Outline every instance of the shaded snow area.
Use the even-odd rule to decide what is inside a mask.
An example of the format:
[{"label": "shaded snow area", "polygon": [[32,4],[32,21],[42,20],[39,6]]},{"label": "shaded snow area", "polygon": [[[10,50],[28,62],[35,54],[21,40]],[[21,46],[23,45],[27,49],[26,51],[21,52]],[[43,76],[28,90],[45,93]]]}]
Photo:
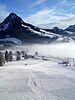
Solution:
[{"label": "shaded snow area", "polygon": [[0,41],[7,42],[12,42],[17,44],[21,44],[22,43],[21,40],[18,39],[13,37],[8,37],[10,38],[0,39]]},{"label": "shaded snow area", "polygon": [[68,68],[69,69],[62,67],[59,63],[58,65],[59,60],[55,59],[52,58],[51,60],[47,61],[31,59],[19,61],[15,61],[11,62],[5,64],[4,67],[0,67],[0,100],[75,100],[75,71]]}]

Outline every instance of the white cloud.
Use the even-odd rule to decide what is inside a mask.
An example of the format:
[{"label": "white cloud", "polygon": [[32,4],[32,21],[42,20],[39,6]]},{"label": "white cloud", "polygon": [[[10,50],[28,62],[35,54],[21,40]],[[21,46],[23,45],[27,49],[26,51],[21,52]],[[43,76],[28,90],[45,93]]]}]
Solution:
[{"label": "white cloud", "polygon": [[65,6],[70,8],[68,9],[71,9],[75,7],[75,3],[71,0],[65,0],[61,1],[61,2],[60,6],[64,6],[63,7]]},{"label": "white cloud", "polygon": [[32,6],[29,7],[33,7],[42,3],[46,1],[47,0],[35,0],[37,1],[30,5]]},{"label": "white cloud", "polygon": [[64,4],[68,4],[68,0],[62,0],[61,3]]},{"label": "white cloud", "polygon": [[7,6],[5,5],[0,4],[0,22],[4,20],[3,19],[10,13],[7,11]]},{"label": "white cloud", "polygon": [[58,26],[59,28],[63,28],[67,27],[72,24],[75,24],[75,15],[71,13],[67,13],[69,14],[56,10],[57,9],[52,9],[46,8],[42,10],[37,12],[38,13],[32,14],[34,15],[31,15],[24,20],[34,25],[38,25],[42,27],[42,26],[46,26],[49,27],[47,26],[51,27]]},{"label": "white cloud", "polygon": [[[53,15],[55,13],[52,8],[51,10],[50,10],[46,8],[47,9],[44,9],[40,11],[39,11],[36,13],[32,15],[31,15],[25,19],[25,20],[30,22],[34,24],[44,23],[47,22],[48,18],[49,19],[51,13]],[[46,18],[47,18],[47,19],[46,20]]]}]

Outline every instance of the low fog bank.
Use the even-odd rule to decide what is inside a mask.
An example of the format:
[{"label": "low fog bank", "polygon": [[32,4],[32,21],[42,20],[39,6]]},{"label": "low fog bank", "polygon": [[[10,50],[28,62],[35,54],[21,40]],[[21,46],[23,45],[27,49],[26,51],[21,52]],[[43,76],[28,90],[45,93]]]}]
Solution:
[{"label": "low fog bank", "polygon": [[51,56],[58,57],[68,57],[73,58],[71,57],[75,58],[75,43],[60,43],[56,44],[29,44],[25,45],[27,44],[21,46],[17,46],[13,48],[13,47],[10,49],[15,50],[23,50],[29,53],[30,54],[35,54],[36,50],[37,51],[39,55]]}]

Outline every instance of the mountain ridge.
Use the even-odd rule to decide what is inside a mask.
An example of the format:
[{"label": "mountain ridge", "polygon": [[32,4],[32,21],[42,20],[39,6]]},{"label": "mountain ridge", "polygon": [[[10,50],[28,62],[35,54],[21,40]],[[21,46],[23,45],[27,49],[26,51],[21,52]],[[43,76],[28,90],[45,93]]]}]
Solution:
[{"label": "mountain ridge", "polygon": [[[32,42],[37,43],[35,42],[39,43],[43,42],[41,43],[50,43],[57,40],[57,39],[61,37],[65,37],[66,36],[72,38],[73,40],[75,36],[74,31],[75,33],[75,27],[73,25],[68,27],[69,28],[67,28],[63,30],[64,29],[60,29],[57,27],[52,28],[54,29],[46,29],[40,28],[37,26],[35,26],[26,22],[23,21],[21,17],[18,16],[14,13],[10,13],[9,16],[6,17],[2,23],[0,23],[0,38],[1,40],[7,38],[13,38],[11,37],[19,39],[24,43],[25,42]],[[73,32],[72,30],[73,28]]]}]

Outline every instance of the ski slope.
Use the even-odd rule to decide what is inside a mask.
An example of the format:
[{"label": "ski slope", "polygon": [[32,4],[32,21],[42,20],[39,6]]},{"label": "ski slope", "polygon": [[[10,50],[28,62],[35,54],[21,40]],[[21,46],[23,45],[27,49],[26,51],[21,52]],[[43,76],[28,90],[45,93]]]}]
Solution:
[{"label": "ski slope", "polygon": [[71,69],[62,67],[59,63],[58,65],[59,59],[55,58],[52,58],[48,61],[32,59],[18,61],[14,61],[9,63],[7,63],[2,67],[0,67],[0,100],[75,100],[75,71]]}]

